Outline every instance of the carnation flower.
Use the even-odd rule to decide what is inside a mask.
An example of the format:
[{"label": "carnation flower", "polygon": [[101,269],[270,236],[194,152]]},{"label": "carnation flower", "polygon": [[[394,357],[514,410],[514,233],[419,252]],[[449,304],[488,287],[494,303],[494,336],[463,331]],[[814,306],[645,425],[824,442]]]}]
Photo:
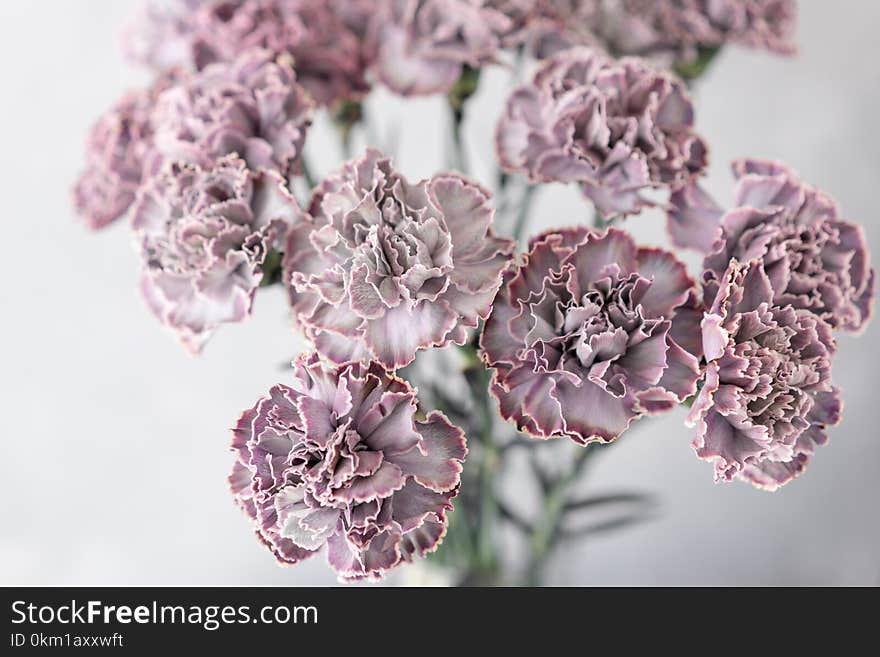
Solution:
[{"label": "carnation flower", "polygon": [[537,56],[543,58],[575,46],[600,45],[615,56],[632,55],[652,58],[663,64],[695,60],[700,48],[716,48],[730,42],[787,54],[794,52],[791,39],[794,29],[795,7],[792,0],[496,0],[492,3],[514,20],[519,27],[515,34],[519,43],[529,43]]},{"label": "carnation flower", "polygon": [[535,74],[532,81],[515,89],[510,96],[496,130],[496,148],[499,161],[505,170],[524,173],[534,183],[558,181],[578,183],[603,216],[633,214],[649,203],[639,192],[654,187],[678,188],[700,173],[706,165],[706,144],[693,132],[693,107],[682,83],[669,75],[654,69],[637,59],[612,60],[593,50],[579,48],[566,51],[547,61]]},{"label": "carnation flower", "polygon": [[376,12],[376,0],[327,0],[325,3],[342,22],[358,39],[361,44],[365,45],[371,23]]},{"label": "carnation flower", "polygon": [[170,85],[170,77],[162,77],[150,90],[129,92],[96,122],[92,128],[86,144],[86,167],[73,188],[74,205],[88,227],[94,230],[103,228],[124,215],[133,201],[144,176],[153,173],[159,162],[152,150],[152,129],[149,117],[158,94]]},{"label": "carnation flower", "polygon": [[295,362],[293,386],[278,384],[252,408],[244,412],[233,431],[232,448],[237,457],[229,481],[236,501],[254,522],[258,537],[282,564],[294,564],[312,555],[326,545],[328,561],[343,580],[378,579],[391,568],[435,550],[446,531],[447,513],[457,492],[466,448],[463,433],[436,410],[421,420],[416,419],[417,402],[414,390],[404,381],[389,375],[380,365],[355,362],[330,370],[321,365],[316,353]]},{"label": "carnation flower", "polygon": [[870,266],[870,256],[861,227],[843,219],[834,201],[818,190],[804,183],[788,167],[776,162],[753,160],[738,160],[732,165],[737,181],[734,208],[723,214],[702,190],[688,190],[673,196],[673,208],[669,215],[669,227],[682,245],[702,247],[712,244],[704,261],[704,279],[720,281],[732,257],[744,261],[760,257],[770,279],[776,305],[790,305],[817,313],[834,328],[850,331],[860,331],[869,319],[875,291],[875,271]]},{"label": "carnation flower", "polygon": [[184,161],[207,166],[223,155],[236,153],[245,159],[251,169],[265,168],[278,171],[284,176],[298,172],[300,155],[307,130],[311,123],[313,104],[307,93],[295,82],[295,75],[288,59],[281,57],[276,61],[270,51],[257,49],[249,51],[233,62],[214,64],[161,94],[153,115],[155,149],[162,157],[171,161]]},{"label": "carnation flower", "polygon": [[381,0],[378,4],[371,42],[374,53],[373,67],[378,78],[395,92],[405,95],[423,95],[447,92],[457,81],[465,66],[476,68],[495,62],[501,43],[501,38],[511,27],[511,22],[501,13],[491,8],[482,0]]},{"label": "carnation flower", "polygon": [[716,480],[729,480],[738,477],[764,489],[774,490],[802,472],[816,447],[827,442],[826,427],[839,422],[842,405],[838,389],[831,384],[831,360],[835,347],[829,326],[813,312],[776,304],[770,278],[759,260],[743,263],[734,260],[717,283],[706,286],[705,291],[711,305],[702,322],[702,341],[707,362],[705,383],[692,407],[688,423],[698,425],[698,432],[692,444],[698,456],[714,463]]},{"label": "carnation flower", "polygon": [[484,5],[506,16],[508,20],[510,36],[509,40],[505,42],[505,46],[519,46],[524,36],[522,31],[533,21],[539,9],[544,4],[542,0],[485,0]]},{"label": "carnation flower", "polygon": [[601,233],[576,228],[543,233],[532,240],[524,263],[505,272],[503,285],[481,336],[482,358],[494,371],[490,390],[498,400],[502,416],[533,436],[543,438],[566,436],[581,444],[613,441],[641,414],[669,409],[695,392],[699,369],[697,354],[683,348],[699,349],[693,342],[693,329],[699,315],[695,308],[693,286],[684,266],[671,253],[655,248],[638,248],[626,232],[613,228]]},{"label": "carnation flower", "polygon": [[233,155],[221,159],[210,170],[183,163],[170,164],[141,191],[132,209],[133,224],[143,261],[141,289],[148,306],[161,322],[176,333],[183,344],[193,353],[199,352],[216,327],[223,323],[241,321],[250,314],[254,294],[262,279],[262,265],[269,250],[277,246],[289,226],[297,220],[299,212],[282,179],[276,174],[268,172],[252,173],[241,159]]},{"label": "carnation flower", "polygon": [[310,205],[311,222],[294,227],[287,240],[284,263],[294,313],[301,327],[322,355],[337,363],[355,359],[374,359],[390,370],[410,363],[420,348],[466,342],[466,331],[488,314],[515,243],[495,237],[490,226],[493,216],[487,192],[477,185],[450,173],[412,184],[393,169],[389,160],[371,148],[361,159],[347,163],[317,188]]},{"label": "carnation flower", "polygon": [[711,196],[696,181],[692,182],[674,191],[670,196],[667,212],[667,228],[673,244],[679,247],[695,249],[703,253],[710,252],[720,234],[719,222],[724,212]]},{"label": "carnation flower", "polygon": [[506,15],[513,22],[513,28],[505,39],[505,45],[515,47],[527,47],[538,59],[543,59],[575,46],[600,45],[595,31],[602,8],[600,0],[491,0],[490,4]]},{"label": "carnation flower", "polygon": [[192,71],[214,61],[208,54],[211,48],[202,45],[202,40],[195,37],[196,16],[201,6],[213,8],[224,0],[209,1],[201,0],[146,0],[136,18],[124,31],[122,41],[125,54],[131,62],[161,72],[176,69]]},{"label": "carnation flower", "polygon": [[794,0],[604,0],[600,5],[595,29],[611,53],[658,57],[662,59],[690,60],[695,58],[698,47],[717,48],[729,42],[789,55],[795,51],[791,41],[793,35],[796,10]]},{"label": "carnation flower", "polygon": [[173,0],[164,4],[150,4],[127,39],[131,59],[159,70],[178,67],[193,71],[201,70],[214,63],[233,61],[252,48],[265,48],[277,54],[286,53],[293,58],[298,80],[321,105],[330,105],[340,100],[358,98],[369,89],[364,77],[365,62],[363,0],[223,0]]}]

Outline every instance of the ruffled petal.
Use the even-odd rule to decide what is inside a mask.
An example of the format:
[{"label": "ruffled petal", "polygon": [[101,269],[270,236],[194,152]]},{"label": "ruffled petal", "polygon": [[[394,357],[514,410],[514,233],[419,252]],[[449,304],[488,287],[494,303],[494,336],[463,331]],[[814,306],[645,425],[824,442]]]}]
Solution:
[{"label": "ruffled petal", "polygon": [[405,381],[395,378],[377,363],[355,362],[327,369],[316,353],[301,356],[294,364],[294,386],[279,385],[241,416],[233,432],[232,448],[237,456],[228,480],[235,501],[249,517],[261,542],[283,563],[296,563],[327,546],[327,560],[343,580],[380,579],[389,569],[435,548],[446,529],[447,515],[459,487],[463,461],[467,452],[463,432],[437,411],[417,421],[415,392]]}]

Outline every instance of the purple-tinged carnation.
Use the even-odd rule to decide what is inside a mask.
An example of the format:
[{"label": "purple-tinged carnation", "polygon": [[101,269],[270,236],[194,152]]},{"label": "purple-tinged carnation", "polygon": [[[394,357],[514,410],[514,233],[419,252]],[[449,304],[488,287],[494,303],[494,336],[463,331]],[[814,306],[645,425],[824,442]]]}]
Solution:
[{"label": "purple-tinged carnation", "polygon": [[521,45],[525,36],[523,32],[534,18],[542,4],[542,0],[485,0],[484,5],[504,15],[509,21],[509,34],[505,41],[504,45],[508,47]]},{"label": "purple-tinged carnation", "polygon": [[784,54],[794,53],[792,40],[796,12],[793,0],[495,0],[491,3],[511,18],[519,28],[514,31],[514,44],[528,44],[538,58],[550,57],[563,50],[584,45],[598,46],[615,56],[639,56],[649,58],[665,65],[692,61],[698,56],[700,48],[716,48],[728,43],[734,43]]},{"label": "purple-tinged carnation", "polygon": [[679,247],[694,249],[703,253],[709,253],[720,235],[719,223],[724,211],[697,182],[693,181],[671,193],[667,210],[667,228],[673,244]]},{"label": "purple-tinged carnation", "polygon": [[458,490],[466,446],[463,433],[436,410],[422,420],[416,419],[417,404],[414,390],[405,381],[391,376],[379,364],[358,362],[327,370],[315,354],[296,361],[292,386],[278,384],[252,408],[244,412],[233,431],[232,448],[237,457],[229,481],[235,499],[255,524],[257,536],[282,564],[296,564],[326,546],[328,562],[343,580],[379,579],[391,568],[435,550],[446,531],[447,513]]},{"label": "purple-tinged carnation", "polygon": [[575,46],[601,46],[595,31],[599,18],[602,14],[602,3],[598,0],[490,0],[489,4],[503,13],[513,22],[513,28],[504,40],[507,47],[525,47],[539,59],[547,58]]},{"label": "purple-tinged carnation", "polygon": [[357,359],[376,360],[391,370],[411,363],[418,349],[467,341],[467,328],[474,328],[489,312],[514,245],[510,240],[495,237],[491,228],[493,213],[486,190],[452,173],[411,183],[392,168],[390,160],[371,148],[361,159],[347,163],[318,187],[310,203],[312,222],[299,225],[290,232],[285,251],[284,267],[294,313],[301,327],[322,355],[337,363]]},{"label": "purple-tinged carnation", "polygon": [[363,75],[367,65],[365,58],[366,15],[363,0],[205,0],[201,3],[190,0],[175,0],[162,6],[151,3],[132,31],[128,43],[130,56],[136,61],[161,71],[175,66],[197,72],[216,62],[231,62],[252,48],[265,48],[277,54],[286,53],[292,57],[299,81],[321,105],[331,105],[339,100],[359,98],[369,89]]},{"label": "purple-tinged carnation", "polygon": [[214,330],[222,323],[242,321],[250,314],[254,294],[263,277],[262,266],[268,251],[278,246],[289,226],[295,223],[301,214],[278,174],[265,171],[253,174],[237,156],[228,156],[209,169],[182,163],[170,164],[143,188],[132,208],[133,226],[143,261],[141,289],[148,306],[161,322],[176,333],[183,344],[193,353],[199,352]]},{"label": "purple-tinged carnation", "polygon": [[632,214],[651,203],[640,195],[644,190],[657,187],[679,188],[699,174],[706,166],[706,144],[693,130],[693,106],[682,83],[668,74],[654,69],[637,59],[612,60],[594,50],[579,48],[566,51],[547,61],[536,73],[532,81],[515,89],[510,96],[496,130],[496,148],[499,161],[506,170],[524,173],[534,183],[559,181],[578,183],[603,217]]},{"label": "purple-tinged carnation", "polygon": [[697,188],[692,188],[672,197],[673,207],[669,215],[669,227],[680,244],[701,247],[711,244],[704,262],[704,280],[716,282],[722,278],[732,257],[742,261],[761,259],[774,291],[774,302],[780,306],[790,305],[815,312],[834,328],[852,332],[862,330],[870,316],[875,292],[875,271],[870,265],[870,256],[862,228],[842,218],[834,201],[813,187],[803,182],[788,167],[776,162],[753,160],[738,160],[732,165],[737,179],[734,208],[723,214],[706,194]]},{"label": "purple-tinged carnation", "polygon": [[699,372],[699,345],[693,330],[698,324],[700,314],[694,302],[693,282],[688,276],[684,265],[669,252],[652,248],[638,248],[626,232],[612,228],[603,233],[577,228],[545,233],[534,238],[523,264],[505,272],[503,285],[481,336],[482,358],[494,371],[490,390],[498,400],[503,418],[514,421],[519,429],[539,438],[568,437],[581,444],[614,441],[639,415],[667,410],[695,393]]},{"label": "purple-tinged carnation", "polygon": [[379,0],[371,37],[373,66],[378,78],[393,91],[406,96],[424,95],[448,92],[459,78],[465,66],[476,68],[494,63],[501,45],[501,37],[511,29],[511,22],[501,13],[489,7],[485,0]]},{"label": "purple-tinged carnation", "polygon": [[687,421],[698,426],[698,432],[692,444],[699,458],[714,462],[716,481],[738,477],[766,490],[774,490],[802,472],[816,447],[827,442],[826,427],[839,422],[842,405],[838,389],[831,384],[831,361],[835,348],[830,327],[814,313],[775,303],[771,281],[759,260],[743,263],[734,260],[717,284],[704,288],[711,306],[702,320],[702,341],[707,364],[705,381]]},{"label": "purple-tinged carnation", "polygon": [[181,161],[207,166],[220,157],[234,152],[245,159],[252,170],[263,168],[279,172],[283,176],[298,172],[303,143],[311,120],[313,103],[307,92],[298,84],[289,59],[282,56],[276,61],[271,51],[258,49],[249,51],[233,62],[213,64],[184,82],[165,91],[159,97],[152,117],[156,151],[167,161]]},{"label": "purple-tinged carnation", "polygon": [[734,43],[784,54],[792,54],[795,50],[791,40],[794,32],[796,9],[794,0],[605,0],[597,3],[594,30],[609,51],[618,55],[635,55],[666,60],[690,61],[697,56],[698,48],[716,48],[728,43]]},{"label": "purple-tinged carnation", "polygon": [[[195,18],[201,7],[207,6],[209,2],[202,0],[147,0],[131,24],[127,26],[122,36],[122,44],[126,57],[133,63],[147,67],[159,73],[170,70],[178,69],[188,71],[198,70],[200,62],[208,64],[202,60],[209,58],[202,52],[209,51],[195,35]],[[217,5],[224,0],[217,0]]]},{"label": "purple-tinged carnation", "polygon": [[74,205],[88,227],[97,230],[105,227],[125,214],[133,201],[144,177],[155,172],[159,159],[153,153],[150,115],[157,97],[170,83],[170,78],[164,76],[149,90],[129,92],[96,122],[92,128],[86,143],[86,167],[73,188]]}]

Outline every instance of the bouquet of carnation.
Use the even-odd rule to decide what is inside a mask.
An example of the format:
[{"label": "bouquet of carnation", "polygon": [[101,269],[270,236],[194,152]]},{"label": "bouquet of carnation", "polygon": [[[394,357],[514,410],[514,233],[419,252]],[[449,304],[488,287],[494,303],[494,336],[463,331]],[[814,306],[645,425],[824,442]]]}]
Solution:
[{"label": "bouquet of carnation", "polygon": [[[321,551],[343,581],[376,580],[403,563],[426,557],[461,584],[540,583],[547,558],[560,541],[650,519],[653,500],[640,491],[578,498],[573,490],[590,458],[651,417],[685,404],[694,454],[712,465],[715,481],[741,481],[770,492],[800,476],[841,417],[842,399],[831,378],[836,332],[860,332],[870,317],[876,279],[862,230],[829,197],[781,162],[750,158],[732,162],[734,202],[723,208],[701,186],[708,163],[708,139],[697,132],[691,91],[720,49],[735,43],[791,56],[795,6],[788,0],[170,0],[148,3],[123,40],[131,60],[156,72],[152,85],[125,95],[94,124],[73,198],[84,223],[95,230],[126,220],[142,263],[140,292],[156,319],[195,356],[220,326],[247,320],[260,289],[277,284],[288,293],[292,325],[310,344],[282,379],[233,422],[230,490],[262,545],[282,564],[295,564]],[[373,138],[364,100],[378,86],[404,97],[444,95],[449,109],[450,161],[429,178],[414,181]],[[510,88],[497,107],[494,180],[474,180],[462,131],[469,104],[488,66],[509,70]],[[533,195],[575,185],[584,198],[583,217],[535,235],[529,232]],[[316,180],[303,151],[322,113],[331,119],[346,157],[333,172]],[[625,227],[632,217],[659,207],[676,251],[636,243]],[[498,484],[520,459],[538,497],[537,512]],[[577,528],[576,521],[603,507],[623,508],[623,514]],[[680,257],[685,249],[701,254],[701,270],[690,272]],[[515,568],[505,558],[515,540],[528,557]]]}]

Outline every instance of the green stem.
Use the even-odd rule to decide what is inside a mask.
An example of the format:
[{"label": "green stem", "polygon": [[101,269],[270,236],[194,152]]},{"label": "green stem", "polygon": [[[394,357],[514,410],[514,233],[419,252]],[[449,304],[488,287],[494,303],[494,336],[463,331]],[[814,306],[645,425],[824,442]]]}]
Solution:
[{"label": "green stem", "polygon": [[343,158],[345,160],[350,160],[352,155],[351,142],[352,132],[355,126],[359,124],[364,118],[363,107],[360,101],[351,99],[339,101],[333,109],[332,118],[339,134]]},{"label": "green stem", "polygon": [[481,572],[494,579],[499,570],[497,554],[498,550],[497,539],[499,512],[496,499],[495,481],[498,459],[496,448],[491,444],[491,440],[484,440],[482,447],[483,451],[480,474],[481,492],[479,523],[477,539],[477,557]]},{"label": "green stem", "polygon": [[497,189],[497,196],[502,197],[506,189],[510,180],[510,174],[502,169],[500,167],[497,172],[497,181],[496,185]]},{"label": "green stem", "polygon": [[466,352],[467,366],[465,376],[471,391],[471,397],[476,402],[475,434],[478,462],[478,474],[480,494],[476,533],[476,541],[475,566],[482,584],[495,583],[500,570],[498,558],[497,533],[500,513],[497,504],[496,477],[499,461],[499,451],[493,437],[494,417],[490,406],[489,383],[489,373],[477,355],[476,344],[467,344],[462,349]]},{"label": "green stem", "polygon": [[262,264],[263,277],[260,283],[259,287],[266,287],[280,281],[282,277],[282,255],[274,249],[269,249]]},{"label": "green stem", "polygon": [[462,136],[462,128],[464,117],[465,107],[468,100],[477,90],[480,78],[480,70],[465,65],[459,78],[447,94],[447,101],[452,117],[453,167],[466,174],[468,170],[468,164]]},{"label": "green stem", "polygon": [[451,164],[452,168],[458,169],[463,174],[467,174],[469,169],[467,155],[462,136],[463,112],[460,110],[452,109],[452,153]]},{"label": "green stem", "polygon": [[542,581],[543,572],[547,559],[559,536],[560,524],[571,485],[579,478],[589,457],[597,447],[591,444],[580,448],[573,461],[571,469],[566,475],[555,481],[545,495],[543,509],[541,514],[529,537],[529,562],[526,574],[526,581],[529,586],[539,586]]},{"label": "green stem", "polygon": [[317,185],[316,179],[315,179],[305,154],[304,153],[300,159],[300,165],[301,175],[309,188],[309,191],[313,190]]},{"label": "green stem", "polygon": [[490,374],[478,357],[476,344],[472,342],[459,348],[463,359],[462,370],[473,406],[462,408],[460,404],[449,398],[436,386],[427,381],[423,385],[432,387],[436,405],[459,423],[466,431],[469,452],[462,474],[462,489],[456,500],[444,542],[432,559],[457,569],[461,575],[460,585],[498,585],[501,574],[498,540],[498,530],[502,514],[498,504],[496,481],[500,460],[500,448],[494,439],[494,412],[488,390]]},{"label": "green stem", "polygon": [[519,243],[528,224],[530,219],[531,209],[537,189],[537,185],[528,185],[521,200],[517,217],[513,230],[513,238]]},{"label": "green stem", "polygon": [[719,47],[698,46],[696,56],[692,61],[682,61],[675,64],[674,68],[676,72],[685,82],[689,86],[706,72],[720,51]]},{"label": "green stem", "polygon": [[517,48],[513,66],[511,70],[511,76],[510,81],[512,86],[518,86],[522,81],[524,71],[525,59],[526,59],[525,54],[526,49],[524,45],[521,45]]},{"label": "green stem", "polygon": [[352,140],[351,129],[340,130],[340,142],[343,159],[347,161],[352,159]]}]

